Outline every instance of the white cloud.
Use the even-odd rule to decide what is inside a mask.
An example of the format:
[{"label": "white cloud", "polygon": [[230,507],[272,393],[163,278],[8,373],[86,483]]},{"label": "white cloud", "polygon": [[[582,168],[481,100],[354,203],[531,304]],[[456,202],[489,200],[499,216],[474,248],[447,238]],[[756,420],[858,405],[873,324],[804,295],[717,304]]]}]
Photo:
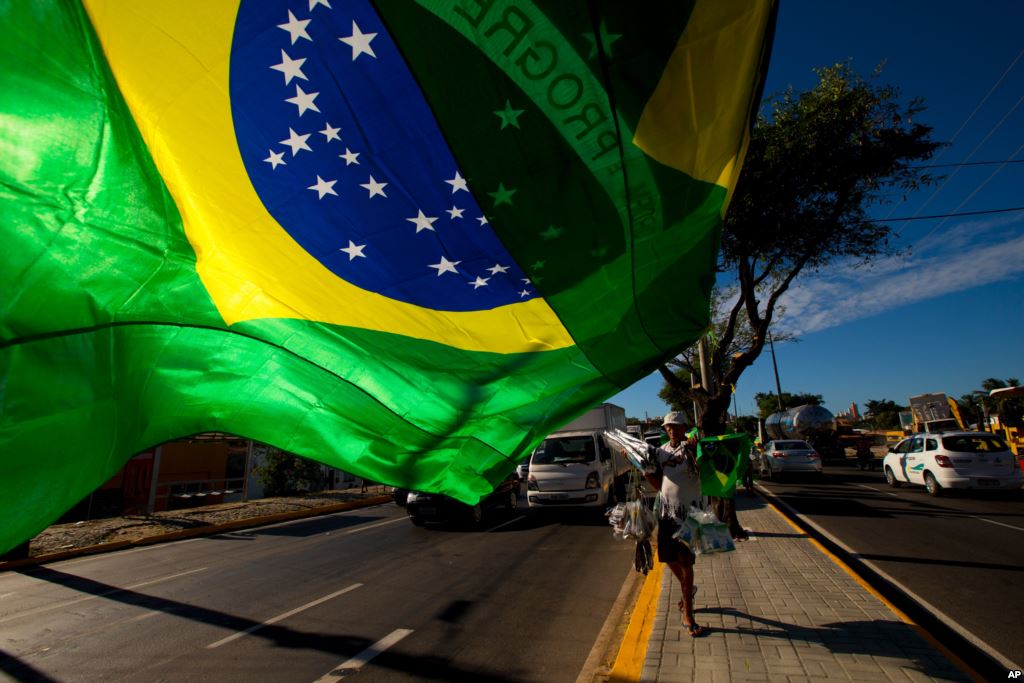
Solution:
[{"label": "white cloud", "polygon": [[839,267],[801,281],[781,299],[786,312],[780,323],[781,328],[798,335],[837,326],[894,308],[1008,279],[1024,273],[1024,236],[1017,230],[993,243],[989,233],[984,245],[977,245],[978,238],[986,234],[1024,221],[1024,216],[1010,220],[994,220],[961,224],[920,244],[914,256],[882,260],[870,268]]}]

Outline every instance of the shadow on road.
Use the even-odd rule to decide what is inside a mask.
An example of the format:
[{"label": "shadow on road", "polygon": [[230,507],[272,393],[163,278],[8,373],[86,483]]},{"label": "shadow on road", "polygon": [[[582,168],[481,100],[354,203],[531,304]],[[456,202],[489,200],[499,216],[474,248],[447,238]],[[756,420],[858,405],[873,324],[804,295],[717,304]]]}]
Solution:
[{"label": "shadow on road", "polygon": [[1,650],[0,651],[0,672],[9,676],[16,681],[27,683],[57,683],[54,679],[41,672],[22,660]]},{"label": "shadow on road", "polygon": [[[261,622],[204,607],[141,593],[42,566],[18,573],[30,574],[35,579],[47,581],[86,594],[148,610],[156,610],[182,618],[219,627],[232,632],[250,631],[246,637],[266,639],[276,647],[295,650],[314,650],[338,656],[343,659],[352,657],[368,648],[374,641],[362,636],[305,632],[277,624],[265,625]],[[374,659],[374,666],[387,668],[404,673],[412,679],[451,681],[483,681],[493,683],[512,683],[517,679],[504,673],[483,670],[468,670],[454,666],[446,658],[435,656],[424,657],[405,655],[392,649]],[[24,661],[0,651],[0,671],[19,681],[53,681]]]}]

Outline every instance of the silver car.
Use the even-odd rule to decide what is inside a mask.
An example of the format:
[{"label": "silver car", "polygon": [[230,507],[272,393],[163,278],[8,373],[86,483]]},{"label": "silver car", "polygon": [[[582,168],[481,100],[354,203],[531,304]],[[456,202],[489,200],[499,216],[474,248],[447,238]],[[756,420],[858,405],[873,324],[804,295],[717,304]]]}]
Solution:
[{"label": "silver car", "polygon": [[774,440],[769,442],[758,460],[758,469],[761,476],[768,479],[784,474],[802,473],[820,475],[822,471],[822,464],[820,456],[812,446],[803,440]]}]

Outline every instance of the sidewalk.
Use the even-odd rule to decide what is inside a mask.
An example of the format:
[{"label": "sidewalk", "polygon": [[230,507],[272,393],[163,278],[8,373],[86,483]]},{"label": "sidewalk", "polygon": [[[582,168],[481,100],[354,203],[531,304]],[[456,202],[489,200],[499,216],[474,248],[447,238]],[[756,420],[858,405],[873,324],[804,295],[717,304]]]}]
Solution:
[{"label": "sidewalk", "polygon": [[681,596],[677,580],[666,570],[661,572],[660,592],[639,680],[663,683],[690,681],[721,683],[728,681],[816,681],[821,679],[867,681],[967,681],[971,680],[896,613],[760,497],[737,496],[739,518],[752,537],[738,544],[736,552],[697,557],[695,581],[699,588],[695,603],[696,619],[709,633],[693,640],[685,631],[677,604]]}]

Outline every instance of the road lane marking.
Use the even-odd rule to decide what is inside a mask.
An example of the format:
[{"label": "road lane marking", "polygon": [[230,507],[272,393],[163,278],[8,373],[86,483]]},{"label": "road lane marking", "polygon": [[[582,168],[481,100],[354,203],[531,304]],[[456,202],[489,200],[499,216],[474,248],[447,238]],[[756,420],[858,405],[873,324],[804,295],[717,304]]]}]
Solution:
[{"label": "road lane marking", "polygon": [[412,633],[413,629],[397,629],[363,651],[326,674],[320,677],[315,683],[335,683],[348,674],[357,671],[374,658]]},{"label": "road lane marking", "polygon": [[118,588],[95,595],[91,595],[29,610],[0,618],[0,623],[2,623],[16,619],[62,608],[87,601],[105,597],[118,593],[128,591],[207,570],[207,566],[173,574],[130,585],[122,588]]},{"label": "road lane marking", "polygon": [[899,498],[899,494],[895,494],[890,491],[892,490],[882,490],[881,488],[877,488],[873,486],[869,486],[865,483],[855,483],[854,486],[859,486],[868,490],[873,490],[874,493],[879,494],[884,494],[887,496],[891,496],[895,498]]},{"label": "road lane marking", "polygon": [[[1001,526],[1019,531],[1024,531],[1024,528],[1004,523],[974,515],[965,515],[968,517],[992,524]],[[901,497],[897,494],[886,491],[879,490],[869,486],[861,484],[855,484],[853,485],[897,497]],[[949,509],[950,512],[960,513],[960,510]]]},{"label": "road lane marking", "polygon": [[521,515],[487,530],[487,533],[489,533],[524,519],[526,518],[525,515]]},{"label": "road lane marking", "polygon": [[206,646],[206,649],[214,649],[270,625],[346,593],[361,587],[363,583],[356,583],[345,588],[334,592],[279,615],[262,622],[242,631],[233,634]]},{"label": "road lane marking", "polygon": [[1024,531],[1024,528],[1019,527],[981,517],[971,515],[972,518],[977,519],[984,522],[1001,526],[1019,531]]},{"label": "road lane marking", "polygon": [[[405,517],[400,517],[394,519],[383,521],[349,530],[339,532],[335,535],[348,535],[372,529],[394,523],[404,521]],[[334,535],[336,532],[325,532]]]}]

